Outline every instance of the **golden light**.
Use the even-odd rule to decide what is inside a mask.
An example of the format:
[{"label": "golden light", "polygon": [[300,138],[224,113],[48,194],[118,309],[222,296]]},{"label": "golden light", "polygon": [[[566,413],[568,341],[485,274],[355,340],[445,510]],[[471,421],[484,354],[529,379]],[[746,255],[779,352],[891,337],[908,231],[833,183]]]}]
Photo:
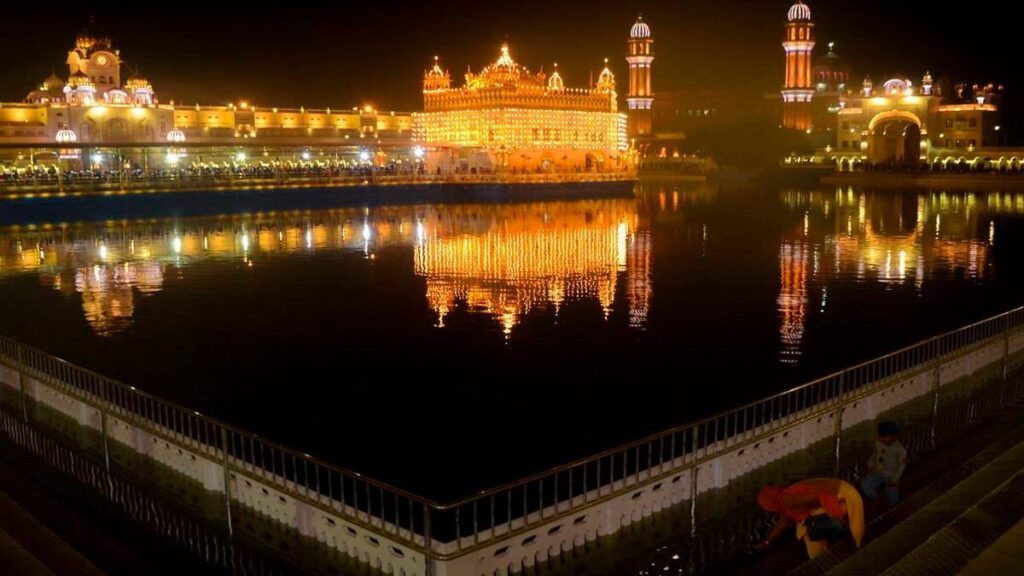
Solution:
[{"label": "golden light", "polygon": [[423,78],[424,112],[413,116],[413,138],[417,143],[434,149],[457,148],[477,149],[485,154],[491,167],[518,167],[568,171],[600,163],[628,149],[625,116],[618,113],[614,77],[609,70],[603,71],[596,87],[588,89],[565,88],[563,82],[550,79],[544,74],[535,74],[513,60],[507,45],[503,45],[498,60],[486,67],[479,74],[467,73],[464,87],[452,87],[450,75],[436,64]]}]

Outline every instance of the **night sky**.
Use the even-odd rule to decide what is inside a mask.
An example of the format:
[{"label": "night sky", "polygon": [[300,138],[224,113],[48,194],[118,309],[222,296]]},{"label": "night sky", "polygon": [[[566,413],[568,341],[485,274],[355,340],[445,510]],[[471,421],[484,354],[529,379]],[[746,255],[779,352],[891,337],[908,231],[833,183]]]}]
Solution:
[{"label": "night sky", "polygon": [[[533,69],[559,62],[568,85],[585,86],[591,70],[596,77],[604,57],[609,57],[622,86],[625,82],[624,40],[639,11],[652,26],[656,42],[655,90],[703,86],[748,88],[768,92],[778,90],[783,63],[780,41],[789,0],[735,0],[728,2],[667,2],[537,1],[501,2],[446,0],[439,2],[367,2],[361,10],[336,2],[324,7],[298,7],[223,9],[213,2],[204,9],[179,4],[149,3],[129,7],[58,8],[46,3],[25,4],[7,12],[0,47],[9,56],[0,101],[19,101],[54,68],[65,77],[64,57],[91,13],[109,31],[127,64],[141,69],[154,85],[162,102],[218,104],[245,98],[258,105],[342,108],[369,102],[383,109],[412,110],[420,108],[419,79],[437,53],[459,82],[468,63],[475,71],[496,58],[499,44],[508,36],[515,59]],[[1024,84],[1024,72],[1014,62],[1020,58],[1009,39],[1020,34],[1018,21],[1008,15],[1000,18],[997,3],[963,4],[963,11],[954,14],[935,3],[819,0],[810,2],[819,37],[818,55],[829,40],[837,41],[837,51],[852,64],[856,85],[869,72],[877,81],[900,73],[917,81],[927,68],[938,78],[981,82],[1004,82],[1011,94]]]}]

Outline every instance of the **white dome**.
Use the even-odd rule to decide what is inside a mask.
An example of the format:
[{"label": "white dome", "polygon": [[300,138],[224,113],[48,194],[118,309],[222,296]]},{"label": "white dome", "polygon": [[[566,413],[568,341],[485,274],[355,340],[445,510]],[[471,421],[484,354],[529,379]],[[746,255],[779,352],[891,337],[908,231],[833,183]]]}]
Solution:
[{"label": "white dome", "polygon": [[58,131],[56,135],[56,141],[59,143],[73,143],[77,141],[77,136],[74,131],[67,128],[65,128]]},{"label": "white dome", "polygon": [[642,15],[641,15],[631,29],[630,35],[632,39],[646,39],[651,37],[651,32],[650,28],[643,20]]},{"label": "white dome", "polygon": [[171,143],[181,143],[185,141],[186,137],[184,133],[181,130],[175,129],[168,132],[166,136],[167,141]]},{"label": "white dome", "polygon": [[788,13],[788,19],[790,22],[801,21],[811,21],[811,12],[809,7],[800,0],[798,0],[790,9]]}]

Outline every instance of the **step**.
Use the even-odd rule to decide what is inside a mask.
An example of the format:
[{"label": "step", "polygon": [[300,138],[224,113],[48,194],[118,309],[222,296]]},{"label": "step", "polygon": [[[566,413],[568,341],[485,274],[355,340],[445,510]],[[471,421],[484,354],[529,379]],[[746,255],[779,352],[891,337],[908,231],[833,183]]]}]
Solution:
[{"label": "step", "polygon": [[916,548],[922,545],[992,493],[1024,469],[1024,441],[1019,443],[910,516],[883,534],[828,572],[829,576],[875,576],[896,565]]},{"label": "step", "polygon": [[[951,490],[978,470],[1024,441],[1024,426],[1020,425],[1022,415],[1019,410],[1011,410],[995,425],[965,439],[963,444],[983,442],[965,454],[974,454],[951,468],[946,468],[937,479],[916,490],[893,508],[871,521],[867,527],[867,542],[886,534],[891,529]],[[794,576],[819,576],[827,573],[858,552],[851,542],[844,542],[830,548],[828,552],[812,560],[806,561],[789,573]],[[920,468],[910,467],[907,476],[920,473]],[[920,466],[929,466],[930,455]],[[962,454],[964,446],[958,446],[958,453]]]},{"label": "step", "polygon": [[1021,520],[1012,528],[1004,534],[961,571],[958,576],[987,576],[1009,574],[1024,574],[1024,520]]},{"label": "step", "polygon": [[883,576],[921,576],[933,574],[955,574],[978,556],[1024,517],[1024,472],[1019,472],[998,488],[883,573]]},{"label": "step", "polygon": [[0,564],[3,568],[3,573],[21,576],[54,576],[53,572],[37,558],[12,537],[7,531],[0,528]]},{"label": "step", "polygon": [[[5,537],[0,539],[4,554],[9,552],[12,558],[24,562],[27,555],[46,570],[40,573],[37,567],[26,574],[72,574],[84,576],[103,576],[104,572],[98,569],[87,559],[55,534],[4,493],[0,491],[0,531]],[[32,569],[34,563],[23,564],[26,570]],[[6,572],[0,569],[0,573],[21,574],[16,571]]]}]

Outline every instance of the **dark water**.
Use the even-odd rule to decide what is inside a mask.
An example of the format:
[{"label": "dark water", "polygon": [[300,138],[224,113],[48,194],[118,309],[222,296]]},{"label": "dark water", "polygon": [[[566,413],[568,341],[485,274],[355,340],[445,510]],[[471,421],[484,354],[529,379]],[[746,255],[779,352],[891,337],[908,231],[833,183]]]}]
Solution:
[{"label": "dark water", "polygon": [[0,332],[170,399],[359,471],[442,499],[458,496],[741,403],[1024,302],[1024,193],[873,192],[860,190],[765,190],[648,182],[632,198],[359,206],[216,216],[45,225],[46,214],[33,216],[38,224],[0,227]]}]

